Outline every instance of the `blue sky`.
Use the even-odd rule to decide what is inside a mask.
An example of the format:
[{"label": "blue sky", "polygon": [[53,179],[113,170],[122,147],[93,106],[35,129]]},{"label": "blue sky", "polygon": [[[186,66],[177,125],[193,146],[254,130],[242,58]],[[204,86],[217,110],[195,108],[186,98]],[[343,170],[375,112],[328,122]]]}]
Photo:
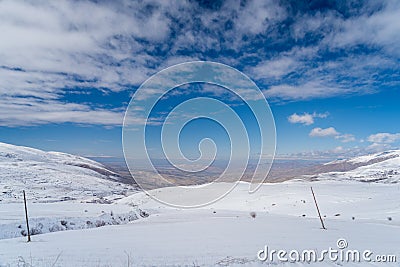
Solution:
[{"label": "blue sky", "polygon": [[[121,129],[124,112],[134,92],[150,76],[171,65],[194,60],[205,60],[223,63],[238,69],[255,81],[266,97],[274,114],[277,132],[277,153],[282,157],[341,157],[396,148],[400,146],[399,106],[400,66],[400,1],[165,1],[61,1],[53,2],[31,1],[0,1],[0,142],[10,143],[89,156],[122,156]],[[220,129],[205,121],[188,129],[182,142],[188,151],[201,137],[211,136],[224,143]],[[194,89],[188,94],[174,96],[177,102],[198,95]],[[199,128],[209,130],[205,135],[199,135]],[[217,91],[209,90],[208,95],[215,97]],[[158,108],[167,110],[168,102]],[[242,110],[243,117],[251,116]]]}]

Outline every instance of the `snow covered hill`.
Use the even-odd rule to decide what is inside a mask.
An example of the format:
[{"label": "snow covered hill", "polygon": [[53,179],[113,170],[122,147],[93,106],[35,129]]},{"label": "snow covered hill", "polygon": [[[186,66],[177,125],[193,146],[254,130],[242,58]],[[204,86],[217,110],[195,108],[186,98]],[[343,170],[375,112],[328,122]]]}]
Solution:
[{"label": "snow covered hill", "polygon": [[365,182],[396,183],[400,183],[400,150],[392,150],[389,151],[363,156],[353,158],[345,160],[338,160],[327,163],[320,167],[318,173],[315,175],[304,176],[313,180],[340,180],[342,181],[347,180]]},{"label": "snow covered hill", "polygon": [[[321,167],[322,173],[302,179],[298,179],[277,183],[266,183],[254,194],[248,194],[249,184],[241,181],[233,191],[216,203],[197,209],[179,209],[166,206],[150,198],[146,193],[137,191],[135,187],[116,182],[117,175],[95,161],[62,153],[46,152],[29,148],[0,144],[0,266],[202,266],[399,266],[400,223],[399,180],[400,152],[392,151],[328,163]],[[372,251],[372,261],[350,262],[326,258],[320,262],[299,261],[293,262],[278,260],[276,253],[274,260],[260,261],[256,255],[267,246],[270,250],[301,251],[313,250],[319,253],[330,248],[342,251]],[[35,233],[31,242],[26,243],[22,189],[28,190],[28,206],[31,230]],[[322,230],[310,189],[313,187],[326,228]],[[166,187],[157,190],[182,198],[192,196],[178,195],[175,187]],[[394,262],[377,262],[377,256],[395,256]],[[348,245],[345,249],[337,246],[340,239]],[[336,169],[341,166],[346,166],[342,172],[325,171]]]},{"label": "snow covered hill", "polygon": [[22,190],[26,191],[29,207],[29,214],[32,234],[42,234],[52,232],[100,227],[106,225],[124,224],[143,216],[143,212],[139,208],[123,205],[111,205],[114,201],[138,192],[137,187],[119,182],[119,175],[97,162],[83,157],[59,152],[47,152],[32,148],[0,143],[0,239],[19,237],[27,234],[24,222],[24,212],[22,204]]},{"label": "snow covered hill", "polygon": [[118,182],[119,175],[109,170],[101,164],[89,159],[64,153],[56,152],[47,152],[36,149],[0,143],[0,203],[11,202],[19,202],[22,196],[22,190],[26,190],[28,199],[38,202],[50,202],[79,199],[79,200],[104,202],[108,199],[112,199],[119,198],[136,191],[135,187]]},{"label": "snow covered hill", "polygon": [[[268,245],[270,250],[316,250],[319,254],[322,250],[331,248],[338,249],[337,241],[343,239],[349,244],[345,250],[373,251],[372,258],[378,255],[394,255],[398,261],[400,257],[400,227],[399,184],[369,184],[356,182],[328,181],[309,182],[305,181],[288,181],[283,183],[265,184],[254,194],[248,194],[249,184],[242,182],[229,194],[224,198],[210,206],[188,210],[176,209],[165,206],[151,199],[143,192],[135,194],[109,205],[95,204],[87,208],[92,212],[106,208],[115,210],[139,207],[149,212],[150,216],[124,224],[72,231],[61,231],[33,236],[32,242],[27,244],[24,237],[0,240],[0,266],[81,266],[200,266],[204,267],[211,266],[349,266],[398,266],[398,262],[359,262],[333,261],[326,257],[323,262],[283,262],[278,260],[275,253],[275,260],[263,262],[257,259],[257,253]],[[77,212],[83,208],[64,203],[38,203],[39,207],[32,209],[37,215],[52,211],[56,217],[60,212],[60,205],[65,204],[62,209]],[[311,185],[313,186],[327,230],[322,230],[310,190]],[[174,187],[160,189],[174,194]]]}]

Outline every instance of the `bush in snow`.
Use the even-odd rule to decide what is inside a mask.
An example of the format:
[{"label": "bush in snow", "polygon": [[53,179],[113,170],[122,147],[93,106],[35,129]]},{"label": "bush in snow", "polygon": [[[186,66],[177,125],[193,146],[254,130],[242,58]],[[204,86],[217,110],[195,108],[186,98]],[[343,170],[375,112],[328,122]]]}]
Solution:
[{"label": "bush in snow", "polygon": [[[142,210],[137,209],[123,214],[107,213],[103,213],[100,217],[72,218],[34,218],[30,219],[31,225],[30,231],[31,235],[43,234],[45,233],[69,230],[84,229],[100,227],[107,225],[116,225],[125,224],[138,219],[141,217],[147,217],[150,215],[148,213]],[[8,226],[12,229],[2,238],[12,238],[18,236],[27,236],[27,230],[23,228],[23,224],[17,223],[18,224],[13,223]]]},{"label": "bush in snow", "polygon": [[149,216],[150,215],[146,212],[140,209],[139,210],[139,215],[144,218]]},{"label": "bush in snow", "polygon": [[95,226],[98,227],[104,226],[107,224],[102,220],[98,220],[95,222]]},{"label": "bush in snow", "polygon": [[55,232],[64,230],[65,229],[61,226],[57,224],[53,224],[55,225],[51,225],[49,228],[49,232]]},{"label": "bush in snow", "polygon": [[26,230],[21,230],[21,232],[20,232],[22,236],[27,236],[27,234]]}]

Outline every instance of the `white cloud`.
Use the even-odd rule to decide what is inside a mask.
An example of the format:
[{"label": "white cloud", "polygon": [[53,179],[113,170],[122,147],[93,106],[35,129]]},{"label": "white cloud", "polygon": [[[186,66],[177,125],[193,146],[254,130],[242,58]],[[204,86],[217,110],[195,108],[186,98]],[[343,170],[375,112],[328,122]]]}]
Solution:
[{"label": "white cloud", "polygon": [[322,113],[315,113],[315,112],[311,115],[315,118],[327,118],[329,114],[328,112]]},{"label": "white cloud", "polygon": [[[263,90],[265,96],[278,101],[285,100],[293,101],[342,95],[371,93],[380,88],[376,84],[386,69],[397,72],[400,47],[399,30],[400,4],[395,1],[385,1],[379,4],[365,3],[355,11],[349,8],[353,16],[343,16],[335,10],[293,14],[290,7],[279,1],[246,1],[228,0],[217,10],[207,9],[195,1],[124,1],[120,2],[104,1],[71,1],[61,0],[56,3],[43,1],[19,1],[5,0],[0,2],[0,99],[26,97],[31,99],[33,107],[47,101],[58,107],[63,104],[60,97],[70,88],[81,88],[91,90],[102,90],[108,93],[132,89],[158,70],[169,65],[189,60],[213,60],[241,68],[253,78],[261,80],[268,87]],[[285,51],[271,51],[267,48],[261,49],[271,41],[276,47],[283,43],[296,43],[292,47],[286,46]],[[361,45],[379,49],[378,53],[354,53],[350,50]],[[324,56],[325,51],[334,52],[348,48],[350,53],[327,60]],[[4,125],[17,119],[4,111],[0,118]],[[88,103],[80,112],[101,111],[94,103]],[[302,41],[308,36],[319,36],[311,46]],[[294,23],[283,29],[281,23],[289,17]],[[385,84],[398,84],[396,80],[385,79]],[[12,100],[7,108],[18,111],[18,105],[11,106]],[[308,117],[299,123],[312,124]],[[73,120],[67,111],[65,121]],[[52,120],[37,117],[39,122]],[[54,122],[63,121],[54,115]],[[269,42],[262,43],[263,38]],[[20,115],[21,123],[25,121]]]},{"label": "white cloud", "polygon": [[122,109],[116,109],[94,108],[85,104],[67,103],[62,103],[56,100],[39,100],[32,98],[26,98],[6,97],[0,99],[0,126],[7,126],[11,127],[22,126],[30,126],[49,123],[63,123],[92,124],[111,126],[117,126],[122,125],[122,123],[124,112]]},{"label": "white cloud", "polygon": [[335,136],[335,139],[339,139],[341,142],[345,143],[352,142],[356,141],[356,137],[355,139],[354,135],[350,134],[341,134],[343,135],[339,135]]},{"label": "white cloud", "polygon": [[306,125],[310,125],[314,123],[314,118],[326,118],[328,115],[328,113],[315,113],[315,112],[311,114],[309,113],[305,113],[298,115],[300,114],[295,113],[291,115],[288,117],[288,121],[291,123],[300,123]]},{"label": "white cloud", "polygon": [[[392,72],[399,69],[397,61],[400,55],[400,18],[400,1],[364,1],[362,6],[356,8],[350,4],[341,3],[344,12],[348,12],[352,16],[345,16],[333,9],[294,17],[294,23],[291,28],[291,35],[296,40],[305,39],[309,36],[320,36],[320,41],[316,42],[311,46],[305,47],[295,46],[289,51],[282,52],[271,60],[264,60],[251,70],[256,78],[268,80],[269,88],[264,89],[267,97],[283,100],[300,100],[331,97],[352,94],[364,94],[373,93],[381,89],[377,84],[381,83],[382,76],[387,76],[386,85],[398,85],[398,75],[394,74],[388,75],[385,70]],[[338,55],[329,60],[320,60],[325,52],[334,53],[341,50],[351,51],[345,56]],[[379,50],[379,52],[359,53],[351,50],[358,51],[360,46]],[[300,74],[299,78],[295,74]]]},{"label": "white cloud", "polygon": [[[319,62],[314,59],[320,57],[319,53],[323,50],[320,46],[314,49],[310,49],[305,52],[297,49],[293,49],[293,56],[297,63],[293,67],[295,73],[301,73],[301,77],[291,78],[291,75],[280,77],[280,79],[274,80],[269,87],[263,90],[265,96],[274,99],[294,101],[341,96],[346,95],[376,93],[379,89],[375,85],[381,82],[379,77],[369,74],[382,72],[386,69],[391,69],[391,71],[398,68],[395,62],[386,56],[378,54],[360,54],[348,56],[344,58],[336,58],[333,60]],[[387,85],[393,85],[397,83],[390,80],[397,76],[388,76]],[[315,67],[311,68],[306,62],[312,62]]]},{"label": "white cloud", "polygon": [[331,47],[345,47],[363,44],[373,45],[382,47],[386,52],[393,53],[400,55],[399,51],[400,47],[400,37],[398,33],[400,30],[400,1],[392,1],[375,2],[376,7],[369,7],[375,11],[375,12],[368,14],[368,12],[359,16],[345,19],[335,18],[335,24],[336,30],[327,34],[324,42]]},{"label": "white cloud", "polygon": [[[0,54],[3,66],[17,67],[25,71],[27,77],[40,73],[44,75],[56,75],[61,83],[71,84],[76,79],[71,79],[71,75],[76,75],[82,80],[91,81],[89,86],[106,87],[112,90],[120,90],[122,84],[138,84],[146,77],[147,63],[150,58],[143,52],[144,48],[135,38],[140,38],[150,41],[157,42],[169,35],[168,18],[163,17],[156,11],[142,19],[139,11],[145,7],[138,4],[132,8],[138,11],[130,13],[124,12],[113,6],[86,1],[79,2],[61,1],[54,5],[49,2],[0,1]],[[36,81],[32,84],[39,87],[47,86],[46,80],[42,82]],[[86,15],[90,11],[90,16]],[[141,67],[138,72],[137,67]]]},{"label": "white cloud", "polygon": [[303,100],[313,98],[323,98],[335,96],[342,94],[349,93],[356,91],[358,89],[334,87],[330,85],[326,85],[322,80],[315,80],[308,81],[303,84],[296,85],[284,84],[274,85],[267,89],[263,91],[265,96],[275,98],[286,100]]},{"label": "white cloud", "polygon": [[309,134],[310,137],[333,137],[338,140],[339,140],[344,143],[347,143],[356,141],[356,138],[351,134],[342,134],[337,131],[334,127],[325,128],[325,129],[317,127],[317,128],[312,129],[310,133]]},{"label": "white cloud", "polygon": [[314,123],[314,119],[312,115],[307,113],[302,114],[304,115],[298,115],[296,112],[288,117],[288,121],[291,123],[301,123],[306,125],[310,125]]},{"label": "white cloud", "polygon": [[381,152],[387,150],[388,150],[392,147],[389,144],[375,143],[372,144],[366,147],[366,151],[371,152],[369,153],[377,152]]},{"label": "white cloud", "polygon": [[337,146],[339,147],[335,147],[332,151],[334,153],[342,153],[344,150],[345,149],[341,146]]},{"label": "white cloud", "polygon": [[314,137],[322,137],[335,136],[339,135],[339,132],[336,131],[334,127],[331,127],[323,129],[318,127],[313,129],[312,129],[310,133],[309,132],[309,136]]},{"label": "white cloud", "polygon": [[290,72],[294,70],[298,67],[299,63],[295,61],[296,60],[292,57],[288,56],[284,56],[273,60],[260,62],[258,65],[251,69],[251,71],[255,77],[260,79],[263,78],[267,78],[271,77],[276,79],[288,74]]},{"label": "white cloud", "polygon": [[400,140],[400,133],[394,133],[396,134],[388,133],[376,133],[378,134],[373,134],[369,136],[367,140],[370,142],[374,143],[385,144],[390,144]]},{"label": "white cloud", "polygon": [[1,60],[0,73],[0,126],[14,126],[69,122],[81,124],[122,125],[123,110],[119,108],[106,108],[90,102],[83,104],[67,102],[63,97],[72,88],[82,88],[77,90],[101,90],[105,92],[125,90],[141,83],[155,70],[149,66],[157,60],[145,51],[151,46],[145,46],[137,40],[149,42],[153,44],[161,43],[170,33],[169,18],[161,14],[157,8],[143,16],[146,6],[136,2],[114,5],[110,2],[97,3],[89,1],[74,2],[61,0],[55,4],[51,2],[13,1],[0,1],[0,56]]},{"label": "white cloud", "polygon": [[267,1],[249,1],[249,3],[242,8],[237,19],[237,23],[235,25],[237,30],[241,32],[249,32],[253,34],[256,34],[264,32],[268,29],[268,25],[272,23],[270,22],[281,21],[287,17],[287,13],[284,8],[280,6],[275,4],[273,0]]},{"label": "white cloud", "polygon": [[377,133],[371,135],[367,137],[366,141],[370,142],[371,144],[365,147],[365,151],[370,153],[381,152],[386,150],[395,149],[394,143],[400,141],[400,133]]}]

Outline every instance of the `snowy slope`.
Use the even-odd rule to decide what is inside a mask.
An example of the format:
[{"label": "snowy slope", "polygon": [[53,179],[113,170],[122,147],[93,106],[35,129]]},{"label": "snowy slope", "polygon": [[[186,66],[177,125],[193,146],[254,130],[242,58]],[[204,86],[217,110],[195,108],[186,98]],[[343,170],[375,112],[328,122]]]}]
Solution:
[{"label": "snowy slope", "polygon": [[[188,210],[177,209],[166,206],[150,198],[144,193],[109,179],[114,174],[104,173],[107,169],[99,163],[75,156],[0,144],[0,188],[4,191],[0,196],[0,266],[184,266],[311,266],[308,262],[281,262],[275,258],[273,262],[262,262],[257,259],[257,252],[266,247],[277,250],[312,250],[321,251],[330,247],[337,249],[337,240],[343,238],[348,242],[348,250],[371,250],[374,255],[396,255],[397,263],[362,262],[358,263],[326,260],[310,264],[312,266],[399,266],[400,256],[400,183],[395,182],[398,176],[399,160],[398,151],[346,160],[346,164],[357,166],[352,171],[323,173],[309,179],[301,179],[271,184],[265,184],[254,194],[248,194],[249,184],[242,182],[224,198],[210,206]],[[28,203],[31,226],[38,234],[32,237],[32,242],[26,244],[26,237],[21,236],[25,229],[23,203],[21,197],[21,189],[26,189],[29,197]],[[310,190],[311,185],[315,192],[327,230],[322,230]],[[378,183],[359,183],[366,179],[378,176],[386,176]],[[177,195],[174,187],[158,189],[181,198],[192,196]]]},{"label": "snowy slope", "polygon": [[137,191],[134,187],[124,184],[116,182],[118,175],[104,167],[102,164],[86,158],[58,152],[46,152],[36,149],[0,143],[0,203],[20,201],[22,194],[22,190],[27,190],[27,198],[39,202],[50,202],[75,199],[91,201],[105,201],[106,198],[124,197],[127,193]]},{"label": "snowy slope", "polygon": [[[339,166],[337,165],[345,166],[351,170],[345,171],[333,171],[319,174],[307,177],[312,179],[321,180],[329,179],[332,180],[347,180],[365,182],[395,183],[400,183],[400,150],[392,150],[384,152],[368,155],[345,160],[335,161],[325,164],[329,169],[329,166]],[[351,168],[352,165],[355,168]]]},{"label": "snowy slope", "polygon": [[0,143],[0,239],[19,237],[27,233],[24,221],[24,213],[22,201],[23,196],[22,190],[26,191],[29,207],[29,214],[32,234],[39,234],[68,230],[93,228],[111,224],[123,224],[139,218],[142,210],[122,205],[110,205],[115,200],[137,192],[136,187],[118,182],[119,175],[109,170],[99,163],[83,157],[57,152],[47,152],[36,149]]},{"label": "snowy slope", "polygon": [[343,162],[354,164],[370,164],[386,160],[391,158],[395,158],[400,156],[400,150],[392,150],[388,151],[382,152],[377,153],[360,156],[348,159],[337,160],[326,163],[324,164],[326,165],[330,165],[338,163],[345,163]]},{"label": "snowy slope", "polygon": [[[134,221],[128,224],[73,231],[66,231],[34,236],[32,243],[26,243],[24,238],[0,239],[0,266],[45,266],[286,266],[310,266],[309,262],[281,262],[276,259],[272,262],[262,262],[257,259],[257,252],[267,246],[271,249],[280,250],[313,250],[321,251],[330,247],[337,249],[337,240],[343,238],[347,241],[349,250],[371,250],[375,255],[394,255],[400,260],[400,224],[399,185],[389,184],[371,184],[352,182],[328,181],[311,182],[303,181],[292,181],[281,183],[263,185],[255,194],[248,194],[249,184],[241,183],[228,195],[220,201],[210,206],[192,210],[183,210],[166,207],[151,199],[143,193],[137,193],[108,206],[139,206],[152,213],[149,217]],[[398,263],[363,262],[359,263],[326,260],[310,264],[312,266],[398,266]],[[310,191],[311,184],[316,194],[327,230],[321,229]],[[170,191],[173,195],[175,188],[163,188]],[[255,213],[255,219],[250,216],[251,212]]]}]

